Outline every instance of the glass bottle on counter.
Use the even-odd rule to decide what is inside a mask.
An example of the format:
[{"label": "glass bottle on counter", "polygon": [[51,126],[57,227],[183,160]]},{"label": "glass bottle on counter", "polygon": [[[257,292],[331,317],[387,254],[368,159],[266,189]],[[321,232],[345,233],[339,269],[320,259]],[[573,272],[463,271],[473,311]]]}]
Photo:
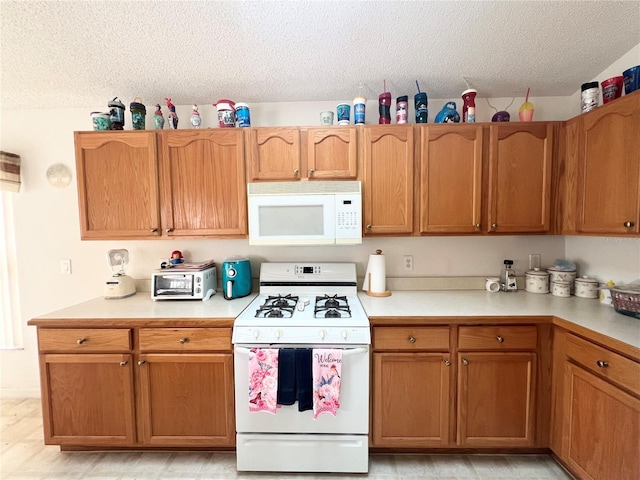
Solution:
[{"label": "glass bottle on counter", "polygon": [[513,292],[517,291],[516,274],[515,270],[512,269],[513,264],[513,260],[506,259],[504,262],[504,267],[501,271],[500,281],[501,283],[501,290],[508,292]]}]

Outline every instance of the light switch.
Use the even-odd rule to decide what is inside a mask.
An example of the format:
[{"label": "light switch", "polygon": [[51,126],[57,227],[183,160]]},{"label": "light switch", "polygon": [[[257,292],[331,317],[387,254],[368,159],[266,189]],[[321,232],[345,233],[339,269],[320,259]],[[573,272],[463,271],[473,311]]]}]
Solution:
[{"label": "light switch", "polygon": [[72,273],[71,268],[71,260],[69,259],[64,259],[60,260],[60,265],[61,273],[64,274],[70,274]]}]

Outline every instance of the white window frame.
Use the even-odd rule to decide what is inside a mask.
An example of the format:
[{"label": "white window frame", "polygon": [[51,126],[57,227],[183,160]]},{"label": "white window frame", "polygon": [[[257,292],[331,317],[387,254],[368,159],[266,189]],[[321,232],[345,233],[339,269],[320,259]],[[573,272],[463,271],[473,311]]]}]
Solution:
[{"label": "white window frame", "polygon": [[23,335],[19,308],[17,264],[16,255],[14,221],[12,203],[12,193],[0,190],[0,328],[0,349],[23,349]]}]

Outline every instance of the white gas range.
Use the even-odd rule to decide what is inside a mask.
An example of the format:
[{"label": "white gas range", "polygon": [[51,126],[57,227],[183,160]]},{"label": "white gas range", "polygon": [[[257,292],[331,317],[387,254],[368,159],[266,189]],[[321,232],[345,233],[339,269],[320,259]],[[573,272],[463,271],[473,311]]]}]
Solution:
[{"label": "white gas range", "polygon": [[[355,263],[323,263],[301,262],[297,263],[262,263],[260,275],[260,295],[235,319],[233,333],[236,406],[237,454],[237,470],[244,471],[354,472],[363,473],[368,471],[369,383],[369,360],[370,328],[369,321],[357,296],[357,281]],[[311,411],[300,411],[296,405],[279,405],[274,414],[250,409],[249,377],[251,352],[257,349],[267,349],[271,352],[292,349],[316,352],[320,349],[338,349],[342,357],[339,406],[334,415],[323,414],[314,419]]]}]

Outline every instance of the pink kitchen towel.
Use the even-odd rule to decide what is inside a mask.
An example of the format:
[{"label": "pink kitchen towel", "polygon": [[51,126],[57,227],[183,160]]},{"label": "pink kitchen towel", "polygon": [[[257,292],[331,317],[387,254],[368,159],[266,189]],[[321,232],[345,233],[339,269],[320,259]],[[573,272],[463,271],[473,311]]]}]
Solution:
[{"label": "pink kitchen towel", "polygon": [[273,349],[251,348],[249,355],[249,408],[250,412],[258,412],[262,411],[274,414],[276,414],[278,378],[278,349]]},{"label": "pink kitchen towel", "polygon": [[313,418],[316,419],[321,413],[329,413],[335,417],[340,404],[341,371],[342,361],[342,350],[338,349],[313,349],[312,367],[313,377]]}]

